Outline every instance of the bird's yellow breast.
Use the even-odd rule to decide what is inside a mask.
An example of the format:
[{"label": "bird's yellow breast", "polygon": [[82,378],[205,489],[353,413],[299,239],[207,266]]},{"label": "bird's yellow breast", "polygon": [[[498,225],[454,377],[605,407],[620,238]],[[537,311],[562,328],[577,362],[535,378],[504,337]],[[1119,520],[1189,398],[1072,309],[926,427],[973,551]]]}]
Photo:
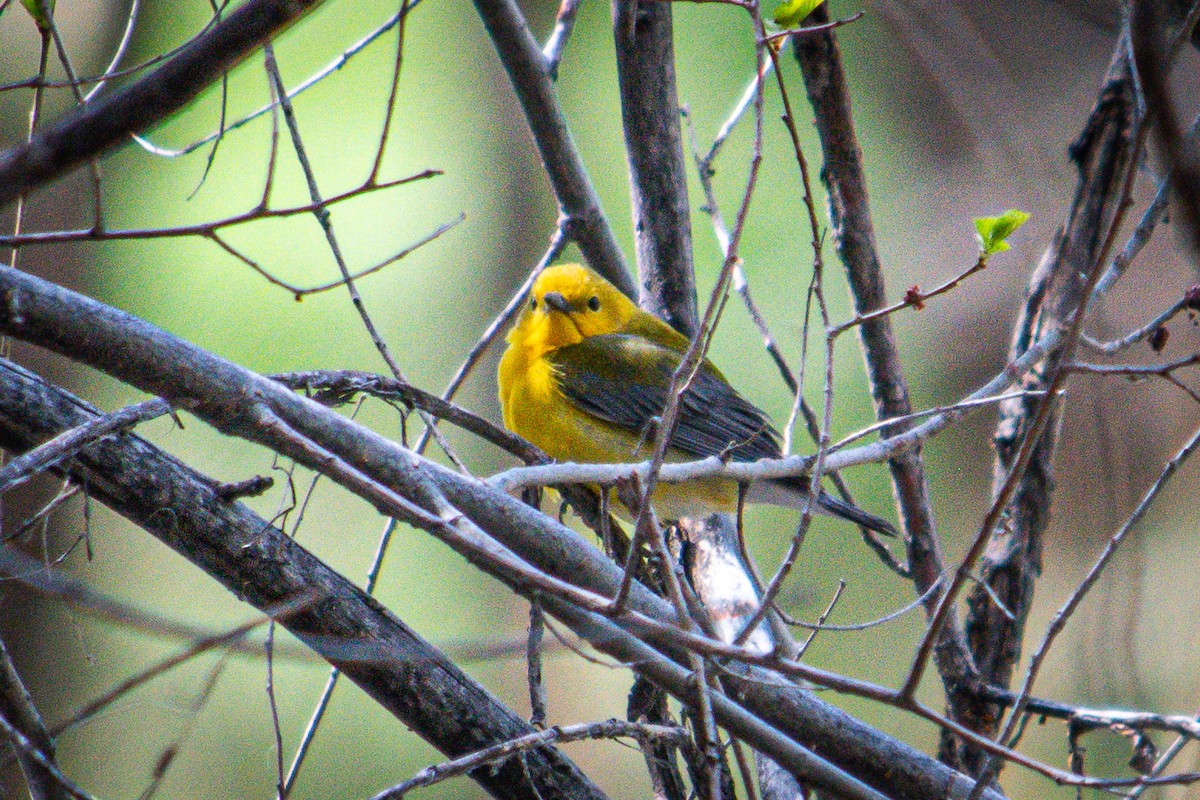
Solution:
[{"label": "bird's yellow breast", "polygon": [[[628,463],[648,460],[652,454],[653,440],[643,441],[629,431],[601,420],[578,408],[558,387],[553,366],[539,348],[528,348],[513,340],[501,361],[498,374],[501,404],[505,426],[535,444],[558,461],[582,463]],[[732,511],[736,508],[737,490],[733,482],[714,479],[703,479],[680,484],[659,484],[653,496],[654,509],[662,518],[701,517],[719,511]],[[667,454],[670,461],[686,461],[684,454],[672,451]]]},{"label": "bird's yellow breast", "polygon": [[506,427],[535,444],[556,460],[586,463],[622,463],[637,460],[637,440],[624,430],[594,418],[577,408],[560,390],[554,377],[554,368],[544,356],[532,356],[515,345],[507,351],[501,362],[499,376],[501,403]]}]

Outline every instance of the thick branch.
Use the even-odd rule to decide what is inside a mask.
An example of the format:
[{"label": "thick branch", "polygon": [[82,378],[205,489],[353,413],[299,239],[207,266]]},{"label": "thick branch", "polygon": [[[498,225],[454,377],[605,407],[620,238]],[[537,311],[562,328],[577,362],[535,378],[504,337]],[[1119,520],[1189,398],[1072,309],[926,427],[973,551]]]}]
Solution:
[{"label": "thick branch", "polygon": [[[532,727],[377,602],[241,503],[225,503],[218,494],[216,482],[195,472],[136,436],[126,435],[93,444],[81,451],[71,463],[72,478],[88,487],[91,494],[171,547],[242,599],[265,613],[311,595],[313,600],[278,621],[344,673],[374,699],[446,755],[456,757],[533,731]],[[8,362],[0,361],[0,439],[7,450],[23,451],[63,431],[86,423],[100,416],[83,403]],[[530,798],[560,796],[598,800],[604,796],[565,756],[550,746],[527,753],[527,774],[518,762],[474,771],[471,776],[496,797]]]},{"label": "thick branch", "polygon": [[[823,152],[824,164],[822,175],[828,190],[830,216],[838,254],[845,267],[858,316],[886,305],[888,299],[877,251],[865,175],[851,111],[850,94],[834,32],[829,32],[793,37],[793,52],[801,68]],[[918,595],[924,595],[944,574],[944,563],[934,525],[920,449],[914,448],[889,461],[909,550],[909,563]],[[865,321],[859,330],[879,420],[911,414],[911,402],[888,316]],[[956,616],[952,613],[944,626],[934,654],[947,692],[953,719],[962,711],[954,693],[976,673]],[[829,22],[825,6],[809,17],[810,25]],[[934,592],[925,606],[933,614],[941,593]],[[900,426],[887,432],[894,435],[904,429]]]}]

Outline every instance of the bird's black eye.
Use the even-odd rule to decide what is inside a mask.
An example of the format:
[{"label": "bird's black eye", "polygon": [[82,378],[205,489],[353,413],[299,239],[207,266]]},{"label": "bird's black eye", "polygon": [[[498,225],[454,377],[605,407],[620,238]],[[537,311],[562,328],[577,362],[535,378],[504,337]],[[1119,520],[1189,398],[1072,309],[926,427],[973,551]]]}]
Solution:
[{"label": "bird's black eye", "polygon": [[600,306],[600,299],[596,296],[592,296],[588,301],[587,305],[590,310],[594,312],[599,310]]},{"label": "bird's black eye", "polygon": [[536,310],[538,305],[536,297],[530,299],[530,310]]}]

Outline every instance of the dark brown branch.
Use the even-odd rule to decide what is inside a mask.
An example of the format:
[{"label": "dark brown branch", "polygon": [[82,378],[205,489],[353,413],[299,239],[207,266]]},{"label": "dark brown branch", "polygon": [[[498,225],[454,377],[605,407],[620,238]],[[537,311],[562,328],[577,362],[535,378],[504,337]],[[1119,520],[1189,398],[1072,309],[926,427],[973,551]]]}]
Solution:
[{"label": "dark brown branch", "polygon": [[194,38],[154,72],[113,93],[94,100],[49,129],[35,136],[30,142],[0,153],[0,208],[16,198],[127,141],[129,135],[146,130],[190,103],[201,91],[220,78],[262,44],[318,5],[320,0],[250,0]]},{"label": "dark brown branch", "polygon": [[312,393],[313,398],[324,405],[335,406],[350,402],[358,393],[411,405],[478,436],[532,464],[548,463],[549,459],[544,453],[522,438],[503,429],[463,408],[401,380],[373,373],[350,370],[321,370],[271,375],[273,379],[292,389]]},{"label": "dark brown branch", "polygon": [[[1059,403],[1053,396],[1018,396],[1003,402],[995,435],[994,492],[1008,483],[1028,432],[1041,414],[1044,433],[1034,447],[1000,523],[994,528],[978,567],[979,584],[968,597],[967,634],[984,683],[1008,687],[1020,649],[1041,563],[1043,540],[1049,521],[1053,484],[1052,458],[1057,444]],[[1123,203],[1137,148],[1138,100],[1124,45],[1119,43],[1110,70],[1083,134],[1071,151],[1080,173],[1076,193],[1065,222],[1031,280],[1026,301],[1014,330],[1010,355],[1017,358],[1048,331],[1070,325],[1089,299],[1086,294],[1093,282]],[[1019,388],[1044,392],[1053,384],[1070,343],[1066,338],[1020,381]],[[971,727],[994,736],[1002,719],[999,707],[986,703],[973,703],[969,709]],[[982,755],[975,749],[960,748],[957,756],[971,772],[980,768]]]},{"label": "dark brown branch", "polygon": [[[378,603],[240,503],[226,503],[215,493],[215,481],[196,473],[134,435],[94,443],[76,456],[71,471],[96,497],[164,542],[247,602],[264,612],[315,593],[318,599],[278,621],[358,684],[367,694],[452,758],[533,732],[532,728]],[[65,429],[85,424],[99,416],[86,405],[8,362],[0,362],[0,440],[5,448],[23,451]],[[497,797],[568,797],[598,799],[604,797],[558,750],[543,747],[526,755],[527,774],[520,764],[476,771],[472,776]]]},{"label": "dark brown branch", "polygon": [[[837,41],[832,31],[817,35],[792,37],[793,52],[801,68],[825,160],[822,175],[828,189],[829,209],[837,252],[845,267],[857,315],[862,316],[887,305],[887,295],[877,251],[865,175],[851,111],[851,101]],[[920,448],[914,448],[889,461],[903,527],[908,539],[908,559],[917,594],[924,595],[943,575],[944,563],[935,529]],[[911,414],[912,406],[888,316],[866,321],[858,328],[879,420]],[[958,719],[962,709],[954,691],[974,676],[976,671],[956,616],[952,614],[941,633],[934,655],[950,702],[950,717]],[[823,5],[809,17],[809,24],[820,25],[830,21]],[[926,604],[927,614],[934,613],[940,593],[935,591]],[[903,427],[888,430],[885,435],[899,433]]]},{"label": "dark brown branch", "polygon": [[1200,256],[1200,155],[1195,138],[1186,136],[1167,80],[1174,58],[1184,41],[1191,38],[1198,13],[1197,3],[1191,2],[1165,2],[1161,0],[1140,0],[1130,5],[1130,44],[1147,113],[1152,121],[1155,138],[1166,159],[1171,184],[1180,201],[1175,209],[1184,222],[1183,228],[1193,260]]},{"label": "dark brown branch", "polygon": [[[439,170],[425,170],[406,177],[380,182],[370,179],[356,187],[328,198],[323,202],[273,209],[262,205],[233,215],[196,224],[161,228],[106,229],[98,230],[92,228],[11,234],[0,234],[0,246],[15,248],[82,241],[134,240],[196,236],[211,238],[221,229],[242,225],[259,220],[287,218],[296,215],[313,213],[320,209],[371,193],[442,175]],[[314,290],[295,290],[300,294]],[[356,278],[367,273],[359,273]]]},{"label": "dark brown branch", "polygon": [[918,287],[914,286],[907,290],[903,300],[888,306],[855,317],[832,328],[828,335],[836,336],[853,326],[865,324],[879,317],[889,315],[909,307],[915,307],[918,311],[923,310],[925,302],[931,299],[954,289],[965,280],[986,268],[988,261],[988,254],[981,253],[976,262],[961,273],[926,292],[921,292]]},{"label": "dark brown branch", "polygon": [[71,795],[56,778],[55,747],[42,718],[17,671],[2,640],[0,640],[0,716],[9,721],[36,749],[41,759],[34,758],[21,747],[18,741],[11,742],[25,777],[29,795],[34,800],[63,800]]},{"label": "dark brown branch", "polygon": [[613,25],[626,152],[630,170],[632,208],[640,283],[640,304],[690,338],[699,327],[692,257],[690,214],[675,73],[671,4],[622,0],[614,0]]},{"label": "dark brown branch", "polygon": [[547,62],[514,0],[475,0],[475,6],[491,37],[523,110],[562,212],[567,218],[567,232],[578,244],[589,264],[631,298],[636,296],[636,289],[612,230],[602,210],[598,196],[583,165],[558,102],[556,92]]}]

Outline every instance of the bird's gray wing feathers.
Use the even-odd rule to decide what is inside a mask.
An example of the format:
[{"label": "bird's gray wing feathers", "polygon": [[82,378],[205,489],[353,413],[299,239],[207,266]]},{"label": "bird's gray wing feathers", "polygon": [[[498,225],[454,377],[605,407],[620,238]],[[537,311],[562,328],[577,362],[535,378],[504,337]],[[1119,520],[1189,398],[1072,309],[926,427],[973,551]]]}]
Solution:
[{"label": "bird's gray wing feathers", "polygon": [[[680,354],[637,335],[609,334],[590,337],[577,344],[557,349],[547,356],[554,368],[559,389],[579,409],[592,416],[652,440],[653,431],[647,427],[663,413],[673,372],[680,360]],[[683,396],[678,422],[670,442],[672,447],[696,459],[716,455],[740,462],[779,457],[778,436],[765,413],[739,395],[708,362],[703,364]]]}]

